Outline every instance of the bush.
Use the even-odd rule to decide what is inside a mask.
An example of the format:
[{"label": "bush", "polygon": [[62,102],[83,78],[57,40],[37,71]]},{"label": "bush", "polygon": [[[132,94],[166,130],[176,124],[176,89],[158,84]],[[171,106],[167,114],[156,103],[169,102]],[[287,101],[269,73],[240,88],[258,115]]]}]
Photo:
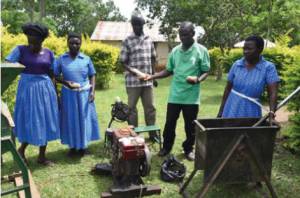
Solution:
[{"label": "bush", "polygon": [[113,73],[114,73],[113,70],[115,70],[119,54],[119,49],[108,45],[103,44],[99,42],[93,42],[89,40],[91,39],[83,39],[83,44],[81,48],[83,52],[87,55],[91,57],[97,73],[96,84],[97,87],[102,89],[105,88],[109,88],[109,85],[111,81]]},{"label": "bush", "polygon": [[[287,141],[284,144],[285,147],[289,149],[297,152],[300,153],[300,95],[298,92],[298,95],[291,100],[288,105],[288,109],[295,112],[292,116],[289,117],[289,121],[290,120],[292,124],[289,130],[285,132],[284,136],[288,137]],[[285,83],[284,88],[284,92],[283,90],[284,95],[288,95],[289,94],[298,87],[300,86],[300,56],[299,52],[300,50],[300,46],[296,46],[290,49],[289,48],[290,53],[293,58],[293,64],[289,64],[284,70],[282,73],[283,73],[283,77],[282,77]]]},{"label": "bush", "polygon": [[[112,78],[114,72],[113,71],[116,67],[117,60],[120,49],[103,44],[99,42],[93,42],[88,38],[83,38],[82,46],[81,51],[87,55],[90,56],[93,62],[97,73],[96,82],[96,88],[108,88]],[[9,33],[6,27],[2,27],[1,30],[2,34],[1,43],[1,55],[2,61],[11,52],[13,48],[19,45],[27,44],[27,39],[24,34],[20,34],[14,35]],[[56,56],[58,56],[68,51],[67,45],[67,41],[66,37],[56,37],[51,31],[49,37],[44,41],[43,46],[53,51]],[[2,99],[8,103],[10,110],[14,103],[14,99],[18,80],[14,80],[10,86],[2,95]]]}]

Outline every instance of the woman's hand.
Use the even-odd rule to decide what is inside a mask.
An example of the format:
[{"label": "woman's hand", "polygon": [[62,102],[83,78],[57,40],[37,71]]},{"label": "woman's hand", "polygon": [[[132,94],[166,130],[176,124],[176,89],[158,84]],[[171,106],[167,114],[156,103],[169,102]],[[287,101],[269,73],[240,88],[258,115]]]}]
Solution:
[{"label": "woman's hand", "polygon": [[92,92],[90,92],[89,98],[89,102],[94,102],[95,96],[96,95]]},{"label": "woman's hand", "polygon": [[270,111],[269,114],[269,123],[271,127],[273,124],[277,124],[279,123],[275,120],[276,114],[272,111]]},{"label": "woman's hand", "polygon": [[81,87],[79,83],[74,82],[70,81],[66,81],[66,83],[68,87],[68,88],[73,89],[80,88]]},{"label": "woman's hand", "polygon": [[222,116],[222,112],[220,110],[217,115],[217,118],[221,118]]}]

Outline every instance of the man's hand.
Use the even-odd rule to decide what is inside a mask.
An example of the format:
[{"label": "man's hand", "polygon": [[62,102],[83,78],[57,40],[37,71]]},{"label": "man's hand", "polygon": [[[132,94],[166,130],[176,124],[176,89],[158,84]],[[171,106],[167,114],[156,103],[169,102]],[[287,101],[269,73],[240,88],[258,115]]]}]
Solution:
[{"label": "man's hand", "polygon": [[145,77],[142,79],[145,81],[152,80],[153,78],[153,76],[149,74],[145,74]]},{"label": "man's hand", "polygon": [[195,84],[198,83],[198,77],[196,76],[188,76],[186,79],[187,82],[191,84]]},{"label": "man's hand", "polygon": [[89,98],[89,102],[93,102],[95,98],[95,96],[93,92],[90,92]]}]

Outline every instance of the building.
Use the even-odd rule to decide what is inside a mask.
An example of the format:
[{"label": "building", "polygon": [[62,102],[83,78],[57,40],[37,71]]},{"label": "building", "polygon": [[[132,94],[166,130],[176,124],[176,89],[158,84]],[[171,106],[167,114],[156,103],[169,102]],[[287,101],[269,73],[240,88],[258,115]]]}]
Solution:
[{"label": "building", "polygon": [[[124,39],[129,35],[132,33],[132,29],[131,24],[130,22],[119,22],[103,21],[99,21],[96,26],[91,38],[92,41],[100,41],[105,44],[111,45],[116,47],[121,48],[121,44]],[[159,25],[157,24],[152,25],[151,28],[146,24],[144,27],[144,31],[146,35],[149,35],[154,43],[156,49],[159,67],[163,66],[166,64],[169,51],[168,43],[166,38],[159,32]],[[176,42],[179,43],[179,38],[176,38]]]}]

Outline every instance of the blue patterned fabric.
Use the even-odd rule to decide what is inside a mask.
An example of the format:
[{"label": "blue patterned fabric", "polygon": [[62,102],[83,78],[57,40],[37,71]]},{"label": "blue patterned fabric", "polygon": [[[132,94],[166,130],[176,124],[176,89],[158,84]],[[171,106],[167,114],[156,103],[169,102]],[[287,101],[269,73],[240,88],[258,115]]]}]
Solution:
[{"label": "blue patterned fabric", "polygon": [[[254,68],[250,70],[247,69],[245,65],[245,59],[243,58],[235,62],[231,68],[228,75],[228,79],[233,85],[232,89],[240,93],[252,98],[256,98],[258,102],[264,90],[266,85],[281,81],[280,80],[274,64],[265,60],[262,56],[260,60]],[[262,117],[262,112],[261,107],[254,103],[231,92],[228,97],[225,104],[223,112],[222,117],[232,118],[243,117]]]},{"label": "blue patterned fabric", "polygon": [[[67,144],[71,148],[79,149],[83,149],[87,147],[89,142],[91,141],[100,139],[98,121],[94,102],[89,102],[89,98],[90,90],[76,91],[63,87],[61,95],[61,140],[63,144]],[[76,82],[81,84],[81,87],[83,87],[89,83],[89,76],[95,75],[95,70],[90,58],[87,56],[81,53],[74,59],[71,58],[68,53],[67,53],[59,57],[59,58],[54,65],[54,71],[55,75],[62,75],[65,80]]]}]

